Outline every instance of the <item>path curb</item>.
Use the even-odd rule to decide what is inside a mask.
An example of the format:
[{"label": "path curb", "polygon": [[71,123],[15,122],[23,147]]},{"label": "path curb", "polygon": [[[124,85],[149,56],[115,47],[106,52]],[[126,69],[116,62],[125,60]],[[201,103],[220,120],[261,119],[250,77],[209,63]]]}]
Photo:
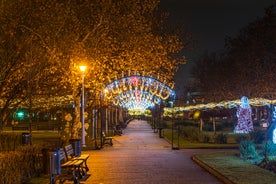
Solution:
[{"label": "path curb", "polygon": [[200,160],[195,156],[195,155],[190,158],[201,167],[211,174],[217,178],[222,182],[225,184],[234,184],[234,182],[233,182],[225,176],[223,175],[219,172],[211,167]]}]

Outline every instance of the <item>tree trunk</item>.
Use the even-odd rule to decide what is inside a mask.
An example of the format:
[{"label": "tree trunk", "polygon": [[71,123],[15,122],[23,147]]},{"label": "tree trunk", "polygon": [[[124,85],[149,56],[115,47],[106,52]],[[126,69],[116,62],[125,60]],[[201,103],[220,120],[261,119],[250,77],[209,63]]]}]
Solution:
[{"label": "tree trunk", "polygon": [[200,118],[200,131],[202,131],[204,122],[202,118]]},{"label": "tree trunk", "polygon": [[216,133],[216,124],[215,119],[216,118],[212,117],[213,129],[215,135]]}]

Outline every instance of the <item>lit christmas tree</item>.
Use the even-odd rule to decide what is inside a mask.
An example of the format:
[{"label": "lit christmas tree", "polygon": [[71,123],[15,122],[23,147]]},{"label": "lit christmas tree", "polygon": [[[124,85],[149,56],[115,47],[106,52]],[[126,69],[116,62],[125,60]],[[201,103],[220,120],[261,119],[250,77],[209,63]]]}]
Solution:
[{"label": "lit christmas tree", "polygon": [[253,128],[252,115],[252,110],[250,104],[249,106],[248,98],[245,96],[244,95],[241,99],[241,105],[239,106],[237,111],[238,123],[234,130],[234,133],[248,133],[254,130]]}]

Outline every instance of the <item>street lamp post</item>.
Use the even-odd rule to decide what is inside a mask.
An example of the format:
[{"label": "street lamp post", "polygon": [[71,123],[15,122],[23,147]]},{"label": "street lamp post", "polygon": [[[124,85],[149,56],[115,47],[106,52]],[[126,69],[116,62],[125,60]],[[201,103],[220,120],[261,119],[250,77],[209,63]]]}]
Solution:
[{"label": "street lamp post", "polygon": [[[174,108],[173,110],[174,106],[174,102],[171,102],[172,112],[172,116],[171,120],[172,124],[172,150],[177,150],[180,148],[178,147],[175,147],[174,142],[174,132],[175,128],[174,115]],[[178,138],[178,146],[179,146],[179,136]],[[179,130],[178,132],[178,137],[179,135]]]},{"label": "street lamp post", "polygon": [[103,114],[102,99],[102,91],[100,91],[100,147],[102,150],[103,146],[103,136],[102,138],[103,124],[102,126],[103,122]]},{"label": "street lamp post", "polygon": [[107,92],[107,91],[106,89],[102,89],[100,92],[100,146],[101,150],[103,147],[103,143],[104,145],[103,140],[103,125],[104,121],[103,116],[103,111],[104,113],[103,106],[104,94],[108,93]]},{"label": "street lamp post", "polygon": [[79,67],[82,72],[82,101],[81,105],[82,109],[82,117],[81,115],[82,119],[81,117],[82,123],[82,147],[86,147],[85,138],[85,132],[84,119],[85,121],[84,112],[84,81],[85,71],[87,66],[79,66]]}]

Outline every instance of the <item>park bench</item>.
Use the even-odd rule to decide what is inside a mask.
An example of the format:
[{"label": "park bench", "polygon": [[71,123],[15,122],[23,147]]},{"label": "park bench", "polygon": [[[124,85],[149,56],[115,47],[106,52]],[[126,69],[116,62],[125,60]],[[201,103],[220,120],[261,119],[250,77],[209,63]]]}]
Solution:
[{"label": "park bench", "polygon": [[103,145],[104,144],[109,144],[111,147],[113,144],[113,137],[106,137],[105,132],[102,132]]},{"label": "park bench", "polygon": [[76,156],[75,151],[73,148],[72,144],[70,144],[66,146],[65,145],[64,149],[68,160],[82,160],[83,162],[82,170],[83,168],[85,169],[85,173],[86,173],[90,170],[89,169],[87,165],[87,161],[90,155],[88,154],[82,154],[78,156]]},{"label": "park bench", "polygon": [[123,134],[122,129],[120,125],[116,125],[114,128],[114,135],[120,135],[121,136]]},{"label": "park bench", "polygon": [[84,160],[70,159],[68,157],[64,149],[65,148],[60,148],[60,153],[59,157],[60,161],[61,172],[58,178],[62,184],[65,181],[63,180],[72,179],[73,179],[74,183],[75,184],[79,184],[79,180],[85,175],[85,171],[83,170]]}]

